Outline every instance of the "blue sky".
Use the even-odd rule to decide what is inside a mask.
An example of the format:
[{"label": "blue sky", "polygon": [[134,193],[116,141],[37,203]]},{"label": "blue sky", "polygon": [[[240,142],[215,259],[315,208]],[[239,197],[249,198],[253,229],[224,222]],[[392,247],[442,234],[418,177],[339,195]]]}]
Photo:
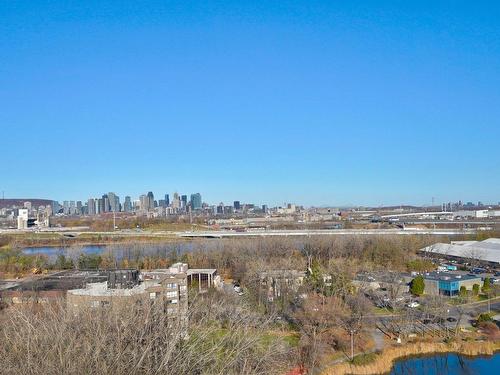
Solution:
[{"label": "blue sky", "polygon": [[274,205],[290,201],[307,205],[333,205],[430,204],[433,196],[436,202],[459,200],[500,202],[500,6],[498,2],[442,1],[198,1],[4,1],[0,2],[0,187],[7,197],[45,197],[55,199],[83,199],[110,191],[134,197],[151,190],[156,194],[201,192],[205,201],[216,203],[237,200]]}]

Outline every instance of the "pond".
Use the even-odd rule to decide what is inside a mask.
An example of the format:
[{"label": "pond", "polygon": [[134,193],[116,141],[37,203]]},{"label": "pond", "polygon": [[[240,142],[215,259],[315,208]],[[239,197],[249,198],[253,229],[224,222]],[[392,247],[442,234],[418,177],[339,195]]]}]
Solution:
[{"label": "pond", "polygon": [[469,357],[453,353],[442,354],[431,356],[409,358],[396,362],[390,374],[393,375],[481,375],[500,373],[500,352],[492,356]]}]

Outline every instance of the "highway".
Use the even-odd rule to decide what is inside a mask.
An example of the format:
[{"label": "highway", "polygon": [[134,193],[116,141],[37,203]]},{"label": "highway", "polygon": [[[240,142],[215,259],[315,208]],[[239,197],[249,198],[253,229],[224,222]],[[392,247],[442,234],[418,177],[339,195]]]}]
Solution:
[{"label": "highway", "polygon": [[159,231],[137,230],[120,230],[105,232],[89,231],[82,227],[74,227],[72,228],[46,228],[35,230],[0,230],[0,233],[50,233],[75,237],[83,234],[90,235],[102,235],[120,237],[160,237],[197,238],[258,237],[272,237],[313,236],[352,235],[457,235],[472,234],[476,233],[476,229],[471,228],[463,229],[455,229],[451,228],[445,229],[421,229],[417,228],[395,229],[316,229],[282,230],[252,229],[244,231],[222,230],[213,231],[209,230],[199,231]]},{"label": "highway", "polygon": [[209,238],[240,237],[258,237],[287,236],[299,236],[340,235],[454,235],[473,234],[477,231],[473,229],[406,229],[351,229],[311,230],[251,230],[242,232],[234,231],[205,231],[179,232],[175,233],[179,237],[198,238],[196,237]]}]

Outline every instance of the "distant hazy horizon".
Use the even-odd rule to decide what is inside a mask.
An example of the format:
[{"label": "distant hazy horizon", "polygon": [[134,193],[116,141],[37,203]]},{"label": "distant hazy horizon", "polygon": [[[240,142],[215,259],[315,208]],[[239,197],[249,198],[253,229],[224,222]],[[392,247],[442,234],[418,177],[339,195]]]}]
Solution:
[{"label": "distant hazy horizon", "polygon": [[496,203],[500,202],[500,16],[500,4],[481,2],[372,2],[282,1],[239,2],[179,1],[61,2],[0,2],[0,47],[3,53],[0,62],[0,189],[8,197],[44,197],[57,200],[84,200],[111,191],[136,198],[142,193],[201,193],[205,202],[229,204],[235,200],[259,204],[282,205],[285,201],[307,206],[333,206],[428,205],[454,201]]}]

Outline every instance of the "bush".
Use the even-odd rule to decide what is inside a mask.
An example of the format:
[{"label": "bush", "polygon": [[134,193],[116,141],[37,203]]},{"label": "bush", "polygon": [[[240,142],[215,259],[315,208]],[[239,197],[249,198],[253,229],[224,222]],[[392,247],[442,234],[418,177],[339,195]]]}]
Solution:
[{"label": "bush", "polygon": [[413,279],[411,283],[410,292],[414,295],[421,296],[424,292],[425,286],[424,277],[420,275]]},{"label": "bush", "polygon": [[491,322],[493,320],[489,313],[483,313],[479,315],[477,321],[479,323],[487,322]]},{"label": "bush", "polygon": [[484,293],[488,293],[491,289],[491,285],[490,278],[485,278],[483,283],[482,292]]},{"label": "bush", "polygon": [[460,288],[459,295],[459,296],[463,298],[467,296],[467,291],[466,287],[462,285]]},{"label": "bush", "polygon": [[479,288],[480,288],[479,284],[474,284],[473,286],[473,290],[472,288],[474,296],[477,296],[479,293]]},{"label": "bush", "polygon": [[408,261],[406,265],[407,269],[409,272],[413,271],[422,272],[427,271],[433,269],[435,269],[435,266],[433,262],[429,260],[425,259],[413,259],[415,260]]},{"label": "bush", "polygon": [[101,256],[100,256],[96,254],[81,254],[78,260],[78,268],[81,269],[98,269],[101,262]]},{"label": "bush", "polygon": [[354,365],[361,366],[366,365],[375,361],[377,357],[377,354],[375,353],[368,353],[366,354],[361,354],[354,357],[352,362]]}]

